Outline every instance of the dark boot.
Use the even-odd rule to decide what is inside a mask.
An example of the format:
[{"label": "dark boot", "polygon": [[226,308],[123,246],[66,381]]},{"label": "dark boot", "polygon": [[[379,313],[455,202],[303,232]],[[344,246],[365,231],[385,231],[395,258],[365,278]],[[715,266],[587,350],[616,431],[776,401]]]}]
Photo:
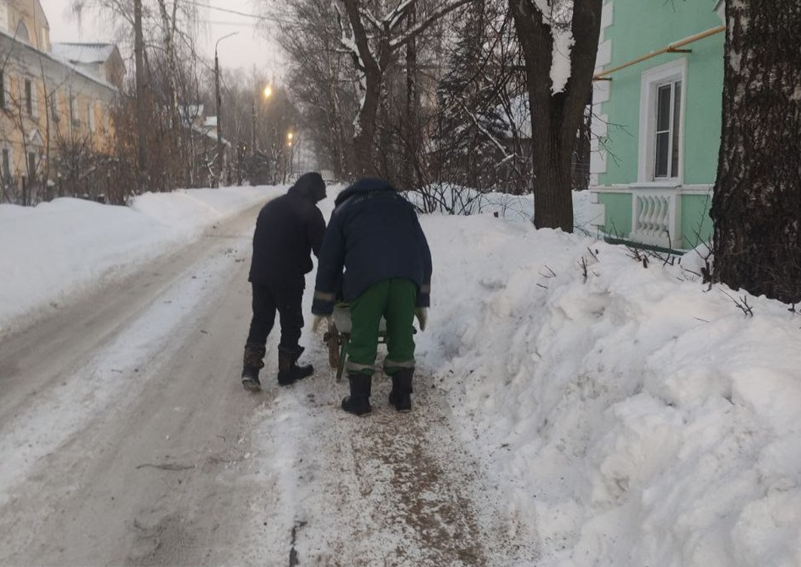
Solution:
[{"label": "dark boot", "polygon": [[310,364],[301,366],[297,364],[298,359],[305,350],[305,348],[298,346],[296,351],[295,351],[293,363],[293,371],[297,377],[297,381],[312,375],[314,371],[313,366]]},{"label": "dark boot", "polygon": [[279,385],[284,386],[291,385],[297,381],[309,376],[313,373],[312,365],[298,366],[297,361],[299,357],[305,349],[299,346],[295,349],[288,349],[283,347],[279,347],[279,364],[278,381]]},{"label": "dark boot", "polygon": [[259,378],[259,371],[264,365],[263,358],[265,354],[265,347],[256,344],[248,343],[245,347],[243,359],[242,384],[245,389],[252,392],[257,392],[261,390]]},{"label": "dark boot", "polygon": [[341,405],[342,409],[349,413],[359,416],[364,416],[370,413],[372,409],[369,402],[371,390],[372,376],[363,374],[349,374],[348,376],[350,387],[350,395],[344,398]]},{"label": "dark boot", "polygon": [[389,395],[389,403],[395,407],[397,411],[405,413],[411,411],[411,398],[410,396],[413,392],[412,384],[414,371],[414,368],[403,368],[396,371],[392,376],[392,389]]}]

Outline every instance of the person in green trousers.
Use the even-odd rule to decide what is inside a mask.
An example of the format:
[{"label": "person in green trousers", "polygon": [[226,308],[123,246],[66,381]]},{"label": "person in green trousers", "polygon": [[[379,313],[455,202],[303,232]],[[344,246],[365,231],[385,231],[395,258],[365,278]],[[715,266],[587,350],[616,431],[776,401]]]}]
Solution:
[{"label": "person in green trousers", "polygon": [[317,329],[322,319],[331,316],[335,301],[341,298],[349,304],[352,328],[348,346],[346,367],[351,394],[342,400],[342,409],[359,417],[371,413],[370,395],[382,316],[386,321],[386,342],[388,353],[383,366],[385,372],[393,380],[388,402],[399,412],[410,412],[415,365],[414,320],[416,316],[421,331],[425,329],[430,298],[432,262],[429,246],[414,209],[391,185],[381,179],[367,178],[354,183],[339,194],[320,250],[312,312],[314,316],[313,330]]}]

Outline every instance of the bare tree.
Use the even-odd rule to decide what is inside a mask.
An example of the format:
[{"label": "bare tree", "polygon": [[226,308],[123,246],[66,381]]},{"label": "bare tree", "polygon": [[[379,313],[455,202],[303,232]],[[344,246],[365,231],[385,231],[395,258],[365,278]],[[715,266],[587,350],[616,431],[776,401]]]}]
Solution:
[{"label": "bare tree", "polygon": [[[70,7],[80,20],[86,10],[101,14],[116,26],[127,42],[132,37],[135,73],[132,101],[136,105],[137,115],[135,126],[137,134],[136,150],[138,191],[148,188],[155,178],[165,189],[192,179],[192,168],[186,161],[196,154],[183,117],[182,107],[194,102],[186,97],[186,84],[196,82],[189,76],[197,71],[189,63],[197,59],[193,43],[198,21],[198,9],[196,3],[186,0],[157,0],[149,3],[143,0],[71,0]],[[165,166],[155,167],[150,160],[154,158],[162,163],[166,154],[178,160],[177,166],[183,173],[171,172],[165,179]],[[191,147],[183,148],[183,143],[189,143]],[[158,145],[154,148],[150,147],[151,142]]]},{"label": "bare tree", "polygon": [[146,97],[147,93],[145,74],[145,62],[143,27],[142,0],[134,0],[134,31],[135,75],[137,115],[138,120],[137,127],[137,137],[138,173],[139,191],[145,190],[148,176],[147,147],[147,117],[146,113],[147,103]]},{"label": "bare tree", "polygon": [[453,49],[448,55],[449,62],[446,74],[440,80],[437,93],[439,105],[433,139],[435,146],[431,161],[438,181],[471,187],[479,191],[496,190],[518,193],[530,191],[530,120],[525,87],[525,75],[521,71],[519,45],[514,34],[506,2],[483,0],[463,11],[460,20],[455,27],[457,38]]},{"label": "bare tree", "polygon": [[572,158],[577,136],[592,89],[591,83],[598,43],[603,0],[574,0],[568,4],[562,0],[509,0],[509,6],[514,19],[518,37],[524,53],[532,128],[533,171],[534,175],[533,188],[535,203],[534,224],[539,228],[559,228],[566,232],[573,231],[572,186]]},{"label": "bare tree", "polygon": [[[376,122],[387,70],[397,62],[398,52],[441,18],[474,0],[447,0],[437,3],[432,8],[427,4],[419,7],[416,0],[409,0],[397,3],[395,8],[385,11],[382,2],[369,2],[365,0],[341,0],[344,7],[346,20],[343,24],[342,44],[352,57],[355,66],[361,76],[362,103],[356,120],[353,147],[355,158],[355,174],[359,176],[376,172],[373,157],[376,129]],[[415,8],[428,7],[427,11],[415,9],[416,21],[415,26],[403,26],[404,22]]]},{"label": "bare tree", "polygon": [[288,55],[289,62],[288,85],[302,113],[303,126],[315,148],[321,168],[332,169],[337,177],[343,179],[352,169],[353,155],[349,148],[353,133],[353,118],[358,110],[356,86],[358,78],[340,44],[341,31],[336,24],[336,12],[330,0],[296,0],[286,7],[279,33],[280,43]]},{"label": "bare tree", "polygon": [[763,2],[727,2],[722,140],[718,162],[718,173],[713,195],[711,214],[714,224],[713,252],[714,256],[713,279],[750,292],[793,303],[801,302],[801,146],[801,3],[794,0],[768,0]]}]

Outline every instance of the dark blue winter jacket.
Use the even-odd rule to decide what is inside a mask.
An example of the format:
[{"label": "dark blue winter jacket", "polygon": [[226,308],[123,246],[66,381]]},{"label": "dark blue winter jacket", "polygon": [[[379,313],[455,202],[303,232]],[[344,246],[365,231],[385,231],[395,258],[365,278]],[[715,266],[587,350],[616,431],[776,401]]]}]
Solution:
[{"label": "dark blue winter jacket", "polygon": [[357,181],[339,194],[321,247],[312,312],[316,315],[327,315],[332,312],[335,299],[341,297],[347,302],[354,300],[374,284],[389,278],[406,278],[414,282],[418,289],[417,307],[429,307],[432,266],[430,250],[414,209],[393,187],[383,180],[367,178]]}]

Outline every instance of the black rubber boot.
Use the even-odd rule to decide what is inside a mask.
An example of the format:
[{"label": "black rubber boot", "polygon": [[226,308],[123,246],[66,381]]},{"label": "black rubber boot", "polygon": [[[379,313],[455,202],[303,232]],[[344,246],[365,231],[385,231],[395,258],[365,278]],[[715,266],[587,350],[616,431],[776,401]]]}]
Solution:
[{"label": "black rubber boot", "polygon": [[369,401],[371,390],[372,376],[363,374],[349,374],[348,376],[350,387],[350,395],[344,398],[341,405],[342,409],[349,413],[360,417],[370,414],[372,410]]},{"label": "black rubber boot", "polygon": [[261,390],[259,378],[259,371],[264,365],[263,358],[266,351],[265,347],[259,345],[248,343],[245,347],[243,359],[242,382],[244,389],[253,392],[257,392]]},{"label": "black rubber boot", "polygon": [[389,403],[396,408],[397,411],[405,413],[411,411],[412,407],[410,395],[413,393],[412,382],[413,380],[414,368],[403,368],[395,372],[392,376],[392,389],[389,395]]},{"label": "black rubber boot", "polygon": [[279,362],[278,383],[282,386],[287,386],[296,382],[313,374],[313,365],[298,366],[296,362],[305,349],[299,346],[294,349],[287,349],[283,347],[279,347]]},{"label": "black rubber boot", "polygon": [[305,348],[298,346],[298,350],[294,353],[293,367],[293,371],[297,378],[295,379],[299,380],[307,377],[312,375],[314,371],[313,366],[310,364],[301,366],[297,364],[297,361],[301,355],[305,350]]},{"label": "black rubber boot", "polygon": [[247,367],[243,369],[242,376],[242,384],[245,390],[253,392],[257,392],[261,390],[261,387],[259,377],[259,369]]}]

